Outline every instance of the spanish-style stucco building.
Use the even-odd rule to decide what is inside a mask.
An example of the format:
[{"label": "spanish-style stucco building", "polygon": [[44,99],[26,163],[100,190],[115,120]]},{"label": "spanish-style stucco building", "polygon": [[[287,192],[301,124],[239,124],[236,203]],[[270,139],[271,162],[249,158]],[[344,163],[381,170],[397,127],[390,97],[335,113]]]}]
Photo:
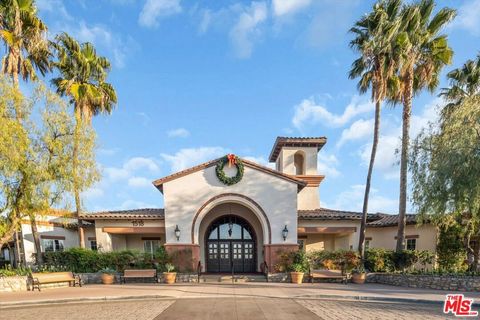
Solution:
[{"label": "spanish-style stucco building", "polygon": [[[325,176],[317,171],[317,155],[326,142],[325,137],[305,138],[277,137],[269,157],[270,162],[275,163],[275,170],[241,158],[243,176],[231,185],[221,182],[216,165],[224,158],[216,159],[153,181],[153,184],[164,197],[164,208],[100,212],[84,214],[80,217],[83,221],[82,237],[86,247],[105,251],[128,249],[151,251],[163,244],[170,253],[181,251],[189,255],[188,267],[194,268],[199,260],[206,272],[229,272],[232,262],[237,272],[258,272],[265,261],[269,265],[276,264],[278,251],[295,249],[318,250],[357,249],[358,245],[361,213],[320,208],[319,187]],[[67,247],[78,246],[79,240],[75,229],[66,227],[62,223],[63,219],[53,214],[44,216],[38,223],[43,250],[61,250]],[[367,246],[394,249],[396,241],[397,216],[378,213],[369,215],[366,235]],[[435,228],[428,223],[417,228],[414,215],[408,215],[406,233],[408,249],[435,250],[436,236]],[[29,224],[24,223],[22,229],[24,259],[30,263],[34,247]],[[236,176],[239,170],[237,165],[225,165],[222,171],[227,178]]]}]

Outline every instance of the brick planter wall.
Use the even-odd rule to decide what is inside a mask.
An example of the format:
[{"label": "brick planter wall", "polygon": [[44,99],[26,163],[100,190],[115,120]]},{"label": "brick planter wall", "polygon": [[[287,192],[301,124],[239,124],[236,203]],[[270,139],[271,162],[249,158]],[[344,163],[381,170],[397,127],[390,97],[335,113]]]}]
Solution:
[{"label": "brick planter wall", "polygon": [[369,273],[366,282],[371,283],[377,283],[407,287],[433,289],[438,289],[450,291],[480,291],[480,276],[466,276],[444,275],[419,275],[405,274],[383,273]]},{"label": "brick planter wall", "polygon": [[0,277],[0,292],[10,292],[23,291],[27,291],[27,277],[25,276],[16,276],[12,277]]}]

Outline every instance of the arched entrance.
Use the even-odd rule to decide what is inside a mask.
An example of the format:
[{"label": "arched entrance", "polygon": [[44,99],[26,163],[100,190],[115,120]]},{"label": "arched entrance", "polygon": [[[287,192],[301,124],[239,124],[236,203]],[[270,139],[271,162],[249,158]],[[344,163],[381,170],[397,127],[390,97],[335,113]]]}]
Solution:
[{"label": "arched entrance", "polygon": [[248,273],[256,271],[256,256],[257,244],[254,228],[244,218],[234,215],[224,215],[214,220],[209,226],[205,234],[205,242],[206,272],[231,272],[233,267],[235,273]]}]

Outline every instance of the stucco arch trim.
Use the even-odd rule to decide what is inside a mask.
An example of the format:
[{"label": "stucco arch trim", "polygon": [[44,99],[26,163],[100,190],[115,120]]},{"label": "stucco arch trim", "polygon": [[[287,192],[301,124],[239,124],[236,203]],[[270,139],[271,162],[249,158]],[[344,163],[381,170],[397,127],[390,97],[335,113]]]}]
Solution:
[{"label": "stucco arch trim", "polygon": [[271,244],[271,228],[269,220],[265,212],[257,202],[250,198],[244,195],[235,193],[223,193],[212,198],[205,202],[197,211],[193,219],[191,233],[191,240],[192,244],[198,244],[200,226],[201,222],[208,212],[219,204],[228,203],[237,203],[250,209],[258,219],[262,227],[263,237],[264,239],[268,239],[268,244]]}]

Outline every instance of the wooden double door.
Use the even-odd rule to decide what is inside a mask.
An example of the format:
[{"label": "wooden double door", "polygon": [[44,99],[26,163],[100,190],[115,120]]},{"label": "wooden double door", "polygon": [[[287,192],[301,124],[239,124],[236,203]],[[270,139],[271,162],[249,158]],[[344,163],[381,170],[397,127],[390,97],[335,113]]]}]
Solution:
[{"label": "wooden double door", "polygon": [[207,272],[213,272],[228,273],[232,272],[232,266],[235,273],[251,273],[256,272],[255,263],[255,245],[253,241],[239,240],[213,240],[207,241]]},{"label": "wooden double door", "polygon": [[207,231],[205,239],[206,243],[205,247],[206,267],[206,272],[219,273],[232,273],[232,267],[235,273],[251,273],[256,272],[256,237],[253,229],[249,223],[243,218],[233,215],[227,215],[219,218],[212,222]]}]

